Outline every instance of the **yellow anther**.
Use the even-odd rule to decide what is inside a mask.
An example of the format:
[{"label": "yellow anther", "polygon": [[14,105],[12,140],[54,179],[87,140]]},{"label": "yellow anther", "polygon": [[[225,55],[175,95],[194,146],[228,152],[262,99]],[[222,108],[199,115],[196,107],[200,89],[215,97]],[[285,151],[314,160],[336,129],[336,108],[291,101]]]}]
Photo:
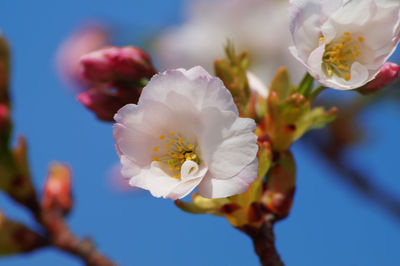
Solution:
[{"label": "yellow anther", "polygon": [[359,42],[364,42],[364,38],[361,36],[359,36],[358,39]]},{"label": "yellow anther", "polygon": [[178,141],[179,143],[183,143],[185,141],[181,138],[179,138]]},{"label": "yellow anther", "polygon": [[160,135],[159,137],[161,140],[165,138],[165,135]]},{"label": "yellow anther", "polygon": [[178,146],[177,149],[180,153],[181,152],[183,151],[183,148],[180,146]]},{"label": "yellow anther", "polygon": [[358,50],[358,46],[356,45],[354,45],[353,48],[354,50]]},{"label": "yellow anther", "polygon": [[345,80],[349,81],[351,79],[351,75],[348,73],[344,73]]},{"label": "yellow anther", "polygon": [[171,144],[169,143],[168,143],[164,146],[168,149],[169,148]]},{"label": "yellow anther", "polygon": [[187,145],[188,149],[192,150],[193,149],[193,145],[191,144],[189,144]]},{"label": "yellow anther", "polygon": [[172,136],[174,136],[176,134],[173,132],[168,133]]},{"label": "yellow anther", "polygon": [[349,36],[351,34],[348,32],[344,32],[344,36],[345,35]]},{"label": "yellow anther", "polygon": [[192,154],[191,158],[192,160],[196,159],[197,155],[196,154]]},{"label": "yellow anther", "polygon": [[171,165],[168,166],[169,170],[173,170],[175,168]]},{"label": "yellow anther", "polygon": [[157,157],[153,157],[153,161],[159,161],[159,158]]},{"label": "yellow anther", "polygon": [[331,78],[332,74],[332,70],[329,69],[328,72],[328,76],[330,76]]},{"label": "yellow anther", "polygon": [[155,146],[153,149],[154,152],[158,152],[159,148],[158,146]]},{"label": "yellow anther", "polygon": [[176,142],[174,140],[170,140],[169,142],[170,144],[174,144]]},{"label": "yellow anther", "polygon": [[180,170],[181,167],[180,166],[176,166],[175,169],[176,170]]},{"label": "yellow anther", "polygon": [[180,174],[176,174],[171,177],[175,178],[180,178]]},{"label": "yellow anther", "polygon": [[320,37],[319,40],[320,42],[325,40],[325,38],[324,37]]}]

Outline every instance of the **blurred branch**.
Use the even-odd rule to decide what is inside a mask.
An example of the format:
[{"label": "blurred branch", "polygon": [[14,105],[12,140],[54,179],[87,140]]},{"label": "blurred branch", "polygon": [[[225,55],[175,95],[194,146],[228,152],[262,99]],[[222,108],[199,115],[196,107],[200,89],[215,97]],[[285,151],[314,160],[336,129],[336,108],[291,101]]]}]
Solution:
[{"label": "blurred branch", "polygon": [[0,35],[0,177],[0,189],[20,205],[26,207],[45,230],[44,235],[40,234],[17,222],[7,219],[0,212],[0,255],[9,255],[33,251],[44,246],[52,245],[64,251],[81,258],[86,265],[107,266],[116,265],[97,251],[90,239],[78,239],[69,229],[65,222],[64,216],[68,213],[72,205],[72,200],[70,188],[71,174],[68,168],[60,164],[52,166],[45,188],[44,199],[41,206],[37,199],[37,193],[32,183],[27,153],[27,145],[25,139],[20,137],[15,148],[10,145],[10,139],[12,128],[12,123],[10,115],[9,84],[9,62],[10,55],[7,43]]},{"label": "blurred branch", "polygon": [[328,134],[311,133],[305,139],[308,146],[313,148],[318,154],[323,156],[329,164],[337,173],[335,176],[345,182],[362,195],[376,203],[400,221],[400,199],[396,197],[386,189],[373,180],[380,180],[372,177],[353,166],[345,155],[347,149],[362,139],[365,131],[361,129],[361,125],[357,121],[357,116],[369,107],[384,100],[400,100],[400,77],[378,92],[371,95],[358,97],[352,102],[340,108],[341,112],[337,119],[330,125]]}]

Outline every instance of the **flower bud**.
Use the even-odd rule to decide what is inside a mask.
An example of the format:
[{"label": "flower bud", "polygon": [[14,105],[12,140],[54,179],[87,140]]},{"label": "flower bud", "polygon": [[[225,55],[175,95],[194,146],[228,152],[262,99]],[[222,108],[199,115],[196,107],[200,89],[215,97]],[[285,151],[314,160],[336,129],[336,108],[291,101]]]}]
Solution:
[{"label": "flower bud", "polygon": [[127,90],[121,90],[116,93],[110,93],[112,92],[102,90],[98,88],[93,88],[85,92],[80,93],[77,97],[78,101],[86,107],[95,113],[97,117],[101,120],[106,121],[114,121],[113,118],[115,114],[120,108],[129,103],[137,103],[140,93],[140,89],[134,88]]},{"label": "flower bud", "polygon": [[56,212],[60,212],[64,214],[68,213],[72,206],[71,181],[71,173],[69,167],[63,164],[56,163],[50,166],[49,173],[47,179],[45,183],[43,197],[42,196],[41,206],[44,211]]},{"label": "flower bud", "polygon": [[150,56],[144,51],[136,47],[125,47],[121,48],[117,47],[108,47],[101,49],[82,56],[80,61],[82,69],[81,74],[83,78],[93,83],[110,83],[117,84],[120,82],[138,82],[143,78],[151,78],[156,72],[152,64]]},{"label": "flower bud", "polygon": [[365,94],[372,93],[380,89],[392,81],[396,78],[397,78],[399,70],[400,70],[400,66],[394,63],[390,62],[386,62],[381,68],[380,71],[374,79],[359,89],[359,93]]}]

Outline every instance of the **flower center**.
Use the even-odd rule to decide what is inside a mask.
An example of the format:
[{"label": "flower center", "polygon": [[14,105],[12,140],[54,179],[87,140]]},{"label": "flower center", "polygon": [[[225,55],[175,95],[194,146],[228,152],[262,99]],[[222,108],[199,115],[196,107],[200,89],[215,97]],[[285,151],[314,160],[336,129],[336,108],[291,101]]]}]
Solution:
[{"label": "flower center", "polygon": [[158,161],[164,163],[167,167],[170,172],[170,175],[175,178],[181,178],[181,167],[185,161],[190,160],[200,164],[200,159],[196,153],[195,149],[195,145],[187,142],[179,135],[174,132],[170,132],[164,135],[160,135],[159,138],[161,142],[160,146],[156,146],[152,149],[156,156],[153,157],[153,161]]},{"label": "flower center", "polygon": [[[350,32],[344,32],[342,39],[339,42],[327,44],[322,58],[323,64],[323,69],[330,78],[334,74],[344,79],[347,81],[351,79],[351,72],[350,74],[351,66],[355,60],[361,53],[358,45],[364,42],[364,37],[360,36],[356,39],[352,39]],[[324,41],[324,37],[320,37],[320,41]]]}]

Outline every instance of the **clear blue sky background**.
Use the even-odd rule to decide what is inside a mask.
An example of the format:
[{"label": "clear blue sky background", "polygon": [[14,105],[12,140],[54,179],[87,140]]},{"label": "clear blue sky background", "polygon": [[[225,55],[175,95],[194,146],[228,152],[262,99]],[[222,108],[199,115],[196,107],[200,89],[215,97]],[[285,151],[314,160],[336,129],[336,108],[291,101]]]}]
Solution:
[{"label": "clear blue sky background", "polygon": [[[43,184],[49,162],[56,160],[66,162],[73,167],[75,207],[67,221],[74,232],[81,237],[92,236],[101,251],[122,265],[215,265],[219,266],[244,265],[259,265],[250,240],[232,227],[224,219],[206,215],[196,216],[177,210],[172,201],[153,198],[146,192],[119,194],[110,187],[108,173],[118,160],[113,144],[111,124],[99,122],[76,101],[73,94],[62,84],[55,72],[53,65],[55,52],[61,41],[79,24],[91,18],[99,18],[122,27],[123,31],[147,29],[180,22],[182,0],[158,1],[154,0],[140,1],[125,0],[115,1],[104,0],[90,1],[75,0],[63,1],[46,0],[30,1],[0,0],[0,27],[11,43],[13,54],[12,90],[14,106],[15,134],[24,134],[29,142],[29,156],[36,187],[40,189]],[[293,147],[298,167],[298,187],[291,216],[276,226],[277,247],[287,265],[322,266],[349,265],[353,266],[400,265],[400,223],[372,202],[361,197],[350,188],[336,179],[331,169],[303,144],[299,143]],[[399,157],[400,107],[392,102],[377,105],[361,116],[369,132],[369,138],[351,154],[360,169],[371,174],[395,194],[400,195],[400,176],[398,168]],[[37,265],[52,265],[63,266],[82,265],[79,260],[51,247],[30,254],[0,259],[0,265],[16,266]],[[36,227],[26,212],[1,195],[0,207],[8,216]],[[127,41],[121,44],[127,45],[136,43]]]}]

